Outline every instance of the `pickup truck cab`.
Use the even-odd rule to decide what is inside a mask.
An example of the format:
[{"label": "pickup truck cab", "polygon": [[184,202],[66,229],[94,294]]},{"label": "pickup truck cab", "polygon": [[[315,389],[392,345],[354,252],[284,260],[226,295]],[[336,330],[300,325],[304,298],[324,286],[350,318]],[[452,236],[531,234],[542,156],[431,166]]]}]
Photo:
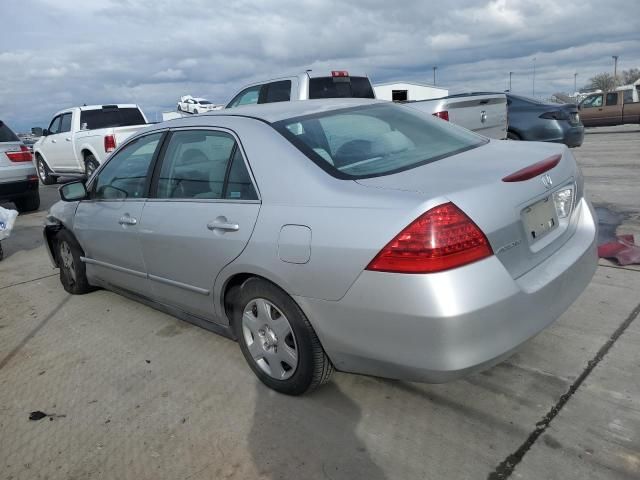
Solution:
[{"label": "pickup truck cab", "polygon": [[55,183],[60,175],[91,175],[113,150],[127,138],[147,125],[147,120],[142,111],[137,105],[128,104],[118,105],[99,105],[76,107],[60,111],[55,114],[47,129],[42,130],[42,137],[33,145],[34,159],[40,181],[46,185]]},{"label": "pickup truck cab", "polygon": [[596,93],[587,96],[578,106],[583,125],[587,127],[606,126],[610,126],[626,124],[640,124],[640,100],[638,90],[634,88],[628,89]]},{"label": "pickup truck cab", "polygon": [[367,76],[363,75],[352,76],[346,71],[318,72],[308,70],[299,74],[265,80],[247,85],[239,91],[225,107],[230,108],[245,105],[270,103],[286,101],[331,98],[375,98],[374,90]]},{"label": "pickup truck cab", "polygon": [[507,125],[508,121],[507,108],[507,99],[504,93],[472,92],[474,93],[457,94],[436,99],[407,102],[403,105],[430,114],[490,138],[497,139],[505,139],[507,135]]}]

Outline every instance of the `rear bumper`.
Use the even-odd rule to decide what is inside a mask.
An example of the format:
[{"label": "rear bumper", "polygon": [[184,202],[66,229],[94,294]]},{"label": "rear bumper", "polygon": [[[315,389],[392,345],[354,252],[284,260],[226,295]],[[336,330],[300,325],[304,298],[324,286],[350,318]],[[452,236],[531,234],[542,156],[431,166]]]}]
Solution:
[{"label": "rear bumper", "polygon": [[338,370],[413,381],[446,382],[492,365],[507,357],[520,345],[541,331],[566,311],[588,285],[597,267],[595,215],[588,202],[582,199],[578,208],[579,221],[574,235],[554,254],[532,270],[514,280],[495,256],[458,269],[430,275],[409,275],[364,271],[341,300],[336,302],[297,297],[297,301],[312,323],[327,353]]},{"label": "rear bumper", "polygon": [[39,183],[37,178],[30,180],[25,180],[6,182],[0,183],[0,201],[12,200],[27,197],[36,194],[39,188]]}]

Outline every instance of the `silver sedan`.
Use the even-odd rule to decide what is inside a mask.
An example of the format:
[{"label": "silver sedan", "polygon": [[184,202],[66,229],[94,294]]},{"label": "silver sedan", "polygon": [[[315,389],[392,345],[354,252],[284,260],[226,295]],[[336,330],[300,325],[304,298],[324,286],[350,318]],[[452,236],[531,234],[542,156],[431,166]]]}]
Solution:
[{"label": "silver sedan", "polygon": [[100,286],[120,292],[237,341],[249,365],[262,382],[281,393],[303,394],[326,382],[333,370],[416,381],[445,382],[497,363],[560,316],[585,289],[596,269],[594,212],[584,195],[582,176],[570,151],[561,145],[494,141],[403,106],[371,100],[335,99],[243,107],[154,125],[123,143],[88,181],[61,186],[61,200],[51,210],[43,233],[65,290],[80,295]]}]

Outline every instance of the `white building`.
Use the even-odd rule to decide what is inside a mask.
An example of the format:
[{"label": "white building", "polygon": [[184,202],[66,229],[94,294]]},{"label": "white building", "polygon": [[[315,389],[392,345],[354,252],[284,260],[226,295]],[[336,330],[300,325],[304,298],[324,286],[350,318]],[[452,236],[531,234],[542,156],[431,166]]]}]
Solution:
[{"label": "white building", "polygon": [[437,87],[431,84],[404,81],[388,82],[377,84],[373,86],[377,99],[399,101],[414,100],[425,100],[444,97],[448,95],[448,90],[443,88]]}]

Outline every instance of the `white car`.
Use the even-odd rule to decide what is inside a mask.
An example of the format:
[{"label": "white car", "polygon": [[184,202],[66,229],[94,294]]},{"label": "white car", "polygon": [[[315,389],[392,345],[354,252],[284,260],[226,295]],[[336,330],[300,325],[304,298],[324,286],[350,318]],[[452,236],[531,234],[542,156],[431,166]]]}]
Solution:
[{"label": "white car", "polygon": [[177,105],[177,110],[180,111],[194,114],[203,113],[215,110],[218,110],[222,108],[222,105],[218,105],[214,104],[207,100],[203,98],[198,98],[188,95],[180,98],[180,100]]}]

